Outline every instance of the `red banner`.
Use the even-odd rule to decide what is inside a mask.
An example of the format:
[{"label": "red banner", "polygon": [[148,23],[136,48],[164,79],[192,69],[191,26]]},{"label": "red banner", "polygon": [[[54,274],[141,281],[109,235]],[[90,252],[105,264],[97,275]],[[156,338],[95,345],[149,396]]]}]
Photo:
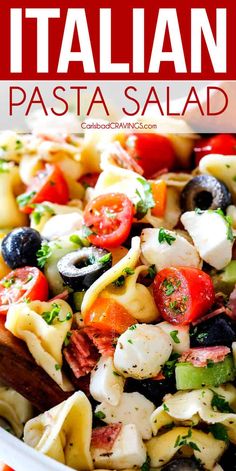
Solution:
[{"label": "red banner", "polygon": [[0,6],[0,80],[30,80],[193,80],[233,80],[236,76],[236,65],[234,49],[235,40],[236,6],[232,0],[218,0],[192,1],[178,0],[120,1],[69,0],[65,2],[45,0],[11,0],[10,5],[6,2]]}]

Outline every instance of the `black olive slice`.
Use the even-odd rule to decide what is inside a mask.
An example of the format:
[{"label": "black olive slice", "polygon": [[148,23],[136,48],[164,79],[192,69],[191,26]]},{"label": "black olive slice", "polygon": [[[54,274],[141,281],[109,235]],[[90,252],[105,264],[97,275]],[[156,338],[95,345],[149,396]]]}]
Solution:
[{"label": "black olive slice", "polygon": [[176,459],[170,462],[163,467],[162,468],[163,471],[201,471],[203,470],[202,466],[197,463],[194,459],[188,458],[179,458],[181,459]]},{"label": "black olive slice", "polygon": [[222,314],[204,321],[203,321],[190,329],[190,344],[191,348],[198,347],[206,347],[222,345],[230,347],[235,340],[236,342],[236,325],[232,321],[227,315]]},{"label": "black olive slice", "polygon": [[195,177],[187,183],[183,190],[181,194],[181,207],[184,212],[188,211],[192,211],[198,208],[205,210],[212,209],[212,210],[220,208],[225,211],[227,207],[231,204],[232,200],[231,194],[225,184],[220,181],[214,177],[209,175],[200,175]]},{"label": "black olive slice", "polygon": [[112,266],[112,255],[107,250],[94,247],[85,247],[70,253],[60,259],[57,265],[58,270],[65,283],[75,290],[80,291],[87,290],[94,282],[98,278],[107,270]]},{"label": "black olive slice", "polygon": [[20,227],[22,228],[17,228],[12,231],[5,236],[2,242],[1,249],[2,255],[5,261],[10,268],[14,269],[26,266],[37,266],[37,259],[36,255],[37,251],[41,248],[42,239],[40,233],[34,229],[27,227]]}]

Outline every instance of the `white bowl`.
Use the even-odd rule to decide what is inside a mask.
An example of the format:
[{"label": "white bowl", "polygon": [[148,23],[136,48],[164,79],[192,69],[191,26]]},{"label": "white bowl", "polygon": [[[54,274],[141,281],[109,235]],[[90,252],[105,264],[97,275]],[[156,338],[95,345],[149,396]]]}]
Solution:
[{"label": "white bowl", "polygon": [[51,459],[36,451],[9,433],[4,430],[0,428],[0,460],[12,467],[16,471],[71,471],[71,468],[68,467]]}]

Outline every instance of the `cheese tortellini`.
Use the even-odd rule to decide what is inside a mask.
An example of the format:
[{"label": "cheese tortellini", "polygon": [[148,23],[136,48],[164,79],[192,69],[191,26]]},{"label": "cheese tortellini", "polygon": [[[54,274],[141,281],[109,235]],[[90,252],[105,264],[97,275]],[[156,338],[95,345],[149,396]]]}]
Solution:
[{"label": "cheese tortellini", "polygon": [[156,305],[153,298],[152,294],[148,288],[142,284],[137,282],[138,277],[142,271],[147,271],[147,267],[143,265],[136,268],[133,274],[126,276],[125,282],[123,286],[117,287],[112,284],[105,289],[101,294],[102,297],[111,298],[124,306],[135,319],[141,322],[151,322],[158,319],[159,315]]},{"label": "cheese tortellini", "polygon": [[[211,433],[206,433],[202,431],[185,427],[176,427],[169,431],[151,439],[146,443],[148,456],[150,457],[151,463],[151,468],[161,469],[162,466],[166,464],[172,459],[179,449],[181,449],[181,454],[189,457],[189,450],[192,450],[194,455],[202,464],[207,471],[211,471],[216,463],[220,458],[227,447],[227,445],[224,441],[214,438]],[[180,443],[184,441],[184,446]]]},{"label": "cheese tortellini", "polygon": [[86,292],[82,302],[81,311],[83,316],[86,311],[90,309],[92,305],[104,289],[112,283],[117,280],[117,278],[123,274],[124,270],[128,269],[134,269],[137,264],[139,260],[140,254],[140,237],[134,237],[131,244],[131,248],[125,257],[124,257],[115,265],[107,271],[94,282],[91,286]]},{"label": "cheese tortellini", "polygon": [[10,388],[2,386],[0,386],[0,418],[4,419],[9,425],[12,430],[16,436],[20,438],[23,433],[23,427],[26,422],[32,417],[33,413],[32,407],[29,401],[17,392]]},{"label": "cheese tortellini", "polygon": [[[153,432],[155,436],[163,426],[173,422],[173,420],[178,423],[189,421],[196,424],[201,420],[208,424],[215,424],[219,423],[224,425],[227,429],[228,435],[231,441],[236,445],[236,413],[233,412],[233,405],[235,409],[236,401],[236,388],[230,384],[217,388],[196,390],[188,392],[184,391],[180,391],[173,395],[167,395],[164,401],[165,406],[162,405],[157,408],[152,415],[151,419]],[[219,396],[227,402],[229,409],[232,409],[232,412],[219,412],[214,406],[213,398]]]},{"label": "cheese tortellini", "polygon": [[211,154],[204,156],[201,160],[199,164],[199,169],[201,173],[205,174],[209,174],[213,176],[223,182],[228,188],[232,195],[235,204],[236,201],[236,182],[235,178],[236,174],[236,164],[235,155],[226,155]]},{"label": "cheese tortellini", "polygon": [[92,460],[90,452],[90,445],[92,429],[92,409],[89,401],[83,392],[79,391],[73,394],[70,398],[46,412],[33,419],[26,423],[24,430],[24,441],[29,445],[44,454],[60,462],[77,470],[86,471],[93,469]]},{"label": "cheese tortellini", "polygon": [[62,356],[62,349],[67,333],[70,329],[72,324],[72,311],[69,305],[64,301],[59,299],[54,302],[46,302],[34,301],[30,303],[22,303],[13,305],[9,308],[5,326],[12,334],[26,342],[28,348],[38,365],[42,367],[53,380],[65,391],[73,390],[73,387],[61,371],[63,359]]},{"label": "cheese tortellini", "polygon": [[2,172],[0,172],[0,192],[1,208],[0,229],[22,226],[26,225],[27,220],[26,215],[20,212],[18,205],[16,201],[16,194],[21,192],[21,184],[18,167],[15,166],[10,163],[6,163]]}]

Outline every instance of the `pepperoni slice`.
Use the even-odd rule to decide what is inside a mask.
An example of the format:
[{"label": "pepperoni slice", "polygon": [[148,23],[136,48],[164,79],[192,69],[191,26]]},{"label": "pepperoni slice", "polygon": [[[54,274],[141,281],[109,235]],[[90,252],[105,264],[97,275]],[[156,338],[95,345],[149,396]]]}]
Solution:
[{"label": "pepperoni slice", "polygon": [[197,348],[193,348],[188,350],[184,352],[179,359],[179,362],[189,362],[198,367],[203,367],[208,366],[209,360],[217,363],[223,361],[230,352],[229,348],[225,346],[215,346],[213,347]]},{"label": "pepperoni slice", "polygon": [[92,432],[91,446],[94,448],[98,448],[103,449],[108,452],[111,451],[117,438],[120,433],[122,427],[122,423],[115,423],[107,426],[95,428]]},{"label": "pepperoni slice", "polygon": [[77,379],[90,373],[98,361],[99,355],[96,348],[83,330],[81,329],[80,331],[76,330],[74,331],[71,337],[69,346],[65,348],[63,352],[66,360],[72,370],[74,374]]}]

